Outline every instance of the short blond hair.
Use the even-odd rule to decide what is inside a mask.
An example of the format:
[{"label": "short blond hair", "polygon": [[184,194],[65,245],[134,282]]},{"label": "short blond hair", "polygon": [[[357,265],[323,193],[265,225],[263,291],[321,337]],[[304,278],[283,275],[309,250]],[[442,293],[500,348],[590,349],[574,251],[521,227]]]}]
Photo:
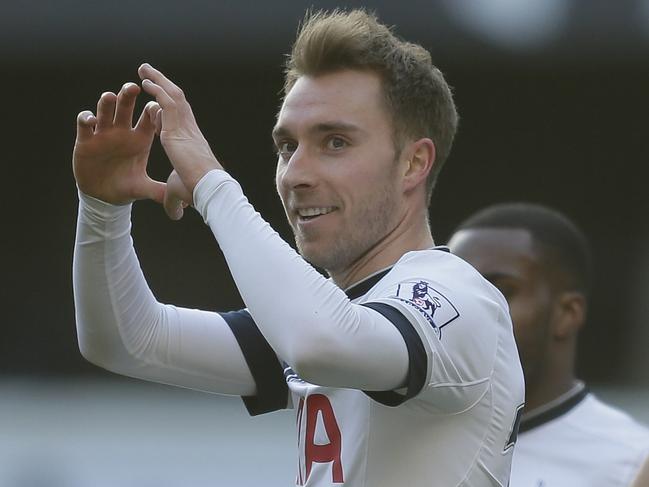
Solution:
[{"label": "short blond hair", "polygon": [[316,76],[346,69],[373,70],[380,75],[387,108],[392,118],[396,152],[400,153],[407,139],[417,140],[426,136],[434,142],[436,150],[436,160],[427,180],[427,194],[429,200],[440,171],[448,157],[457,128],[458,116],[450,88],[439,69],[433,65],[429,52],[421,46],[398,39],[386,25],[380,23],[375,15],[360,9],[345,12],[337,9],[333,11],[308,12],[300,26],[296,40],[286,63],[284,91],[285,96],[301,76]]}]

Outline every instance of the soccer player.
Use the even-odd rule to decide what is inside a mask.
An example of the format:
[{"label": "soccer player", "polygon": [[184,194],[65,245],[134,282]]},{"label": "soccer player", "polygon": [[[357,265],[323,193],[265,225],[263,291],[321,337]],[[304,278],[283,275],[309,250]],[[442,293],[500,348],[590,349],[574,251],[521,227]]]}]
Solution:
[{"label": "soccer player", "polygon": [[568,487],[600,487],[629,486],[649,452],[649,431],[622,412],[599,401],[575,375],[575,358],[578,333],[586,318],[591,267],[589,247],[583,233],[565,216],[554,210],[535,204],[515,203],[494,205],[476,213],[460,225],[449,241],[452,252],[470,263],[486,278],[499,288],[508,301],[525,376],[526,402],[512,468],[511,487],[563,486]]},{"label": "soccer player", "polygon": [[[110,370],[135,377],[241,397],[251,415],[291,407],[296,410],[298,454],[297,486],[507,486],[524,388],[522,373],[505,298],[470,266],[432,241],[427,209],[433,185],[449,153],[458,118],[449,87],[424,48],[399,40],[373,16],[361,11],[312,14],[304,21],[287,65],[285,94],[272,135],[278,152],[276,186],[295,236],[299,255],[253,210],[236,181],[222,168],[202,134],[181,89],[148,63],[139,67],[143,90],[154,97],[132,128],[133,107],[140,88],[132,83],[100,97],[96,113],[80,112],[73,163],[80,201],[74,264],[74,290],[80,350],[87,359]],[[244,310],[219,313],[179,308],[157,302],[142,275],[130,236],[130,203],[144,197],[163,202],[171,218],[179,218],[188,203],[200,213],[213,232],[246,305]],[[146,175],[147,157],[156,132],[175,170],[165,186]],[[327,279],[311,265],[326,269]]]},{"label": "soccer player", "polygon": [[641,467],[639,472],[631,486],[632,487],[649,487],[649,459],[648,457],[643,466]]}]

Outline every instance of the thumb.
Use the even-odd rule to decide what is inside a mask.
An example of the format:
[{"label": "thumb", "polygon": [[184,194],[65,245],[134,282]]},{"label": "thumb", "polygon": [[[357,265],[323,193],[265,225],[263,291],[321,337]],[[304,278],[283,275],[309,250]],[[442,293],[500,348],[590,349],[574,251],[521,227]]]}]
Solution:
[{"label": "thumb", "polygon": [[166,212],[170,219],[175,220],[181,219],[184,213],[184,208],[192,204],[193,204],[192,195],[185,187],[177,172],[174,169],[167,180],[166,190],[164,194],[164,198],[163,205]]},{"label": "thumb", "polygon": [[177,195],[173,194],[169,191],[166,191],[164,197],[163,206],[168,217],[172,220],[176,221],[181,219],[184,214],[184,210],[188,205],[181,199],[177,197]]},{"label": "thumb", "polygon": [[147,176],[147,180],[143,189],[145,197],[154,201],[161,204],[163,203],[166,191],[166,184],[162,182],[154,180]]}]

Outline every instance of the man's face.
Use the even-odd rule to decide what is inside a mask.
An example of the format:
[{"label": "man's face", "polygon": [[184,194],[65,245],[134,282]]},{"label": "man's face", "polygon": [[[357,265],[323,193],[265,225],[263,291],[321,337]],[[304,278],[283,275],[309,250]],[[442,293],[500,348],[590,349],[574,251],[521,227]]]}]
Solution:
[{"label": "man's face", "polygon": [[528,389],[538,383],[546,363],[550,358],[552,309],[553,305],[552,285],[546,274],[538,253],[534,248],[532,237],[528,231],[520,229],[495,229],[486,228],[461,230],[454,234],[448,244],[454,254],[467,261],[502,292],[508,302],[525,377]]},{"label": "man's face", "polygon": [[279,155],[276,174],[276,184],[300,252],[311,263],[332,272],[339,272],[348,268],[396,227],[401,206],[392,124],[382,101],[381,83],[378,75],[367,71],[346,70],[315,77],[300,77],[286,97],[279,114],[273,137]]}]

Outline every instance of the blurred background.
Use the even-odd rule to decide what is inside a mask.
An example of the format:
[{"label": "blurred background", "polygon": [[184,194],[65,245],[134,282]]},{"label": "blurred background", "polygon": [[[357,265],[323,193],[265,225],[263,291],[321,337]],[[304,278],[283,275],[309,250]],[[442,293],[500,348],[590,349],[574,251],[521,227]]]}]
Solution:
[{"label": "blurred background", "polygon": [[[102,91],[117,91],[125,81],[137,81],[136,68],[146,60],[181,84],[214,151],[241,184],[252,203],[279,232],[292,242],[273,183],[275,159],[270,134],[280,99],[283,60],[306,8],[368,7],[401,36],[428,48],[454,90],[461,117],[460,132],[431,204],[435,242],[444,243],[457,223],[474,211],[493,202],[517,200],[540,202],[564,211],[580,225],[593,243],[596,273],[588,323],[581,336],[578,373],[602,397],[649,423],[649,196],[645,169],[649,154],[649,0],[432,0],[355,2],[146,0],[137,1],[3,0],[0,18],[0,84],[2,96],[2,173],[7,209],[2,220],[2,338],[0,342],[0,487],[289,485],[294,481],[294,425],[290,411],[249,420],[239,400],[116,377],[83,361],[77,349],[71,283],[71,266],[77,204],[71,161],[77,112],[93,108]],[[185,306],[221,310],[243,306],[211,235],[194,212],[179,222],[168,222],[159,206],[141,201],[134,209],[134,238],[143,268],[159,300]],[[164,179],[171,169],[158,146],[152,155],[151,174]]]}]

